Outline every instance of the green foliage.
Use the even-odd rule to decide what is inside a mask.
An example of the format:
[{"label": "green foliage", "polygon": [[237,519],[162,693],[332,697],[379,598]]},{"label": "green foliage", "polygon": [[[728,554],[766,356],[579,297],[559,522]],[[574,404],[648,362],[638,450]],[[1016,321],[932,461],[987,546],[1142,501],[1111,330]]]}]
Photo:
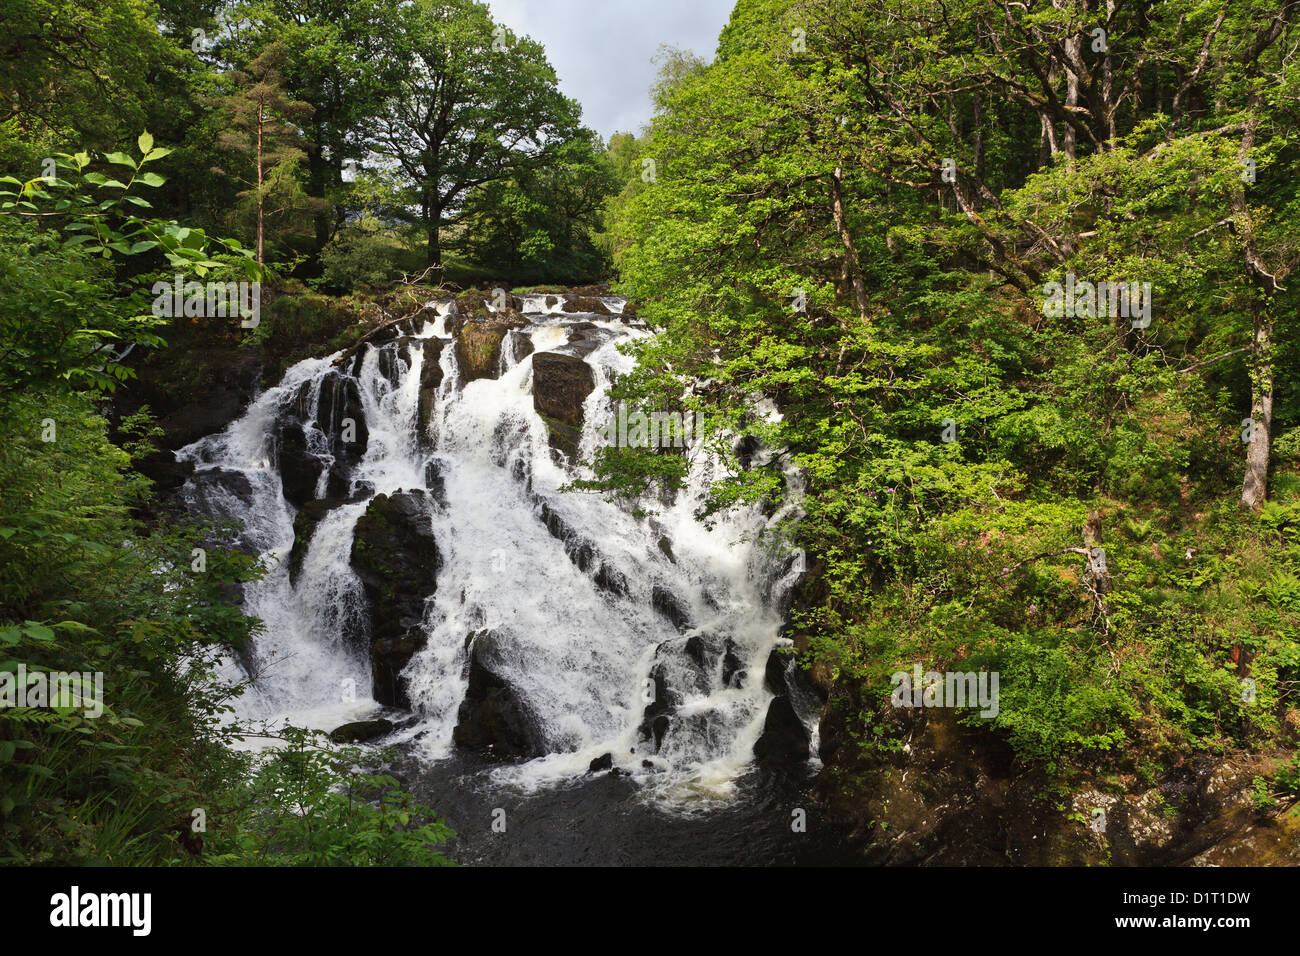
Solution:
[{"label": "green foliage", "polygon": [[363,761],[371,759],[355,748],[332,750],[319,748],[316,733],[291,728],[284,733],[285,746],[264,756],[246,784],[241,815],[233,829],[223,831],[213,842],[213,865],[376,866],[451,865],[438,848],[455,834],[428,808],[420,805],[390,776],[365,771]]},{"label": "green foliage", "polygon": [[[350,782],[369,802],[337,801],[326,773],[335,767],[310,757],[295,771],[267,771],[246,783],[247,761],[227,748],[229,733],[219,729],[237,689],[214,679],[217,659],[241,647],[262,626],[232,603],[231,592],[263,571],[250,557],[222,546],[230,531],[171,519],[155,527],[144,527],[135,516],[158,502],[132,463],[151,454],[160,432],[142,412],[118,419],[113,443],[98,393],[127,376],[108,350],[126,344],[162,347],[152,315],[141,315],[142,286],[116,269],[140,255],[199,275],[261,274],[236,241],[210,239],[203,231],[125,211],[125,205],[148,209],[131,186],[159,186],[161,179],[141,168],[160,155],[147,134],[139,139],[140,159],[111,152],[104,161],[131,170],[126,183],[91,170],[88,154],[65,157],[66,180],[11,184],[0,217],[0,473],[0,765],[0,862],[13,864],[150,865],[190,862],[203,854],[203,839],[191,828],[195,809],[209,815],[221,854],[259,851],[256,862],[438,862],[427,848],[446,839],[446,831],[384,777],[358,777]],[[272,780],[295,783],[299,803],[292,809],[255,787]],[[25,674],[37,696],[24,702],[14,684]],[[48,682],[76,693],[73,699],[35,691]],[[309,802],[315,817],[307,828],[299,814]]]},{"label": "green foliage", "polygon": [[[1116,13],[1106,83],[1091,51],[1072,113],[1061,51],[1087,32],[1081,8],[1022,9],[979,0],[944,5],[898,0],[748,0],[738,3],[711,65],[670,56],[654,92],[658,111],[646,136],[619,147],[655,165],[614,200],[609,238],[626,293],[661,334],[636,346],[638,369],[615,383],[616,399],[655,406],[685,401],[697,412],[697,435],[730,462],[731,476],[713,487],[713,507],[786,495],[781,469],[793,463],[809,482],[791,541],[815,558],[815,579],[793,622],[806,660],[831,674],[862,745],[888,750],[888,675],[922,660],[928,668],[999,671],[1002,706],[990,725],[1024,759],[1055,768],[1094,760],[1172,762],[1196,748],[1248,747],[1283,738],[1298,648],[1292,597],[1296,555],[1295,478],[1287,466],[1273,470],[1273,500],[1256,519],[1237,514],[1243,459],[1240,427],[1269,372],[1276,388],[1275,429],[1296,426],[1294,287],[1273,288],[1257,263],[1285,277],[1297,258],[1293,126],[1237,65],[1250,53],[1289,90],[1300,78],[1257,19],[1273,15],[1263,2],[1231,9],[1216,30],[1214,9],[1183,3]],[[1078,279],[1151,283],[1153,321],[1047,314],[1045,283]],[[597,456],[595,486],[617,497],[673,481],[649,453],[621,448]],[[733,450],[744,435],[782,451],[769,466],[741,463]],[[1082,555],[1090,536],[1107,552],[1108,575],[1100,591]],[[1162,92],[1136,101],[1119,95],[1138,50],[1147,52],[1135,84]],[[1243,131],[1250,128],[1259,176],[1243,190]],[[1251,359],[1251,339],[1266,320],[1281,346]],[[1193,72],[1198,108],[1176,92]],[[1253,703],[1241,699],[1244,676],[1256,682]],[[780,421],[761,414],[760,399],[776,403]]]},{"label": "green foliage", "polygon": [[593,132],[582,130],[571,139],[557,146],[545,166],[521,169],[515,176],[483,185],[467,197],[463,237],[458,245],[472,261],[515,285],[544,281],[577,284],[604,277],[610,265],[595,243],[606,202],[620,188],[616,170]]},{"label": "green foliage", "polygon": [[331,288],[348,291],[366,288],[384,288],[397,278],[410,258],[402,235],[373,216],[368,215],[357,218],[342,228],[321,252],[323,272],[321,284]]}]

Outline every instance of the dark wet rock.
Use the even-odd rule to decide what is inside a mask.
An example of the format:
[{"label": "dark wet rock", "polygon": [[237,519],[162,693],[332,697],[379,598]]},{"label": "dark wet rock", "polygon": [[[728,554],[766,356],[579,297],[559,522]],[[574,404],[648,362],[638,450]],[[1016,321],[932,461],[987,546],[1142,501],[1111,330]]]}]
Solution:
[{"label": "dark wet rock", "polygon": [[443,471],[443,463],[438,459],[429,459],[425,466],[425,484],[434,501],[439,505],[445,508],[447,503],[445,479]]},{"label": "dark wet rock", "polygon": [[190,340],[197,334],[194,329],[173,330],[165,335],[172,348],[158,350],[136,349],[124,363],[137,370],[138,378],[114,394],[113,403],[115,413],[126,416],[146,404],[164,433],[163,443],[167,449],[177,449],[202,437],[220,432],[242,415],[262,380],[263,362],[258,351],[204,341],[188,349],[177,342]]},{"label": "dark wet rock", "polygon": [[655,610],[670,621],[679,631],[688,630],[691,626],[691,621],[689,613],[680,598],[665,588],[655,584],[652,590],[652,605]]},{"label": "dark wet rock", "polygon": [[590,761],[589,772],[594,773],[604,771],[609,771],[613,769],[613,758],[611,753],[606,753]]},{"label": "dark wet rock", "polygon": [[325,462],[310,451],[304,426],[297,421],[277,422],[275,444],[284,497],[294,507],[301,508],[305,503],[314,498],[319,478],[326,466]]},{"label": "dark wet rock", "polygon": [[458,722],[453,734],[456,745],[463,748],[488,753],[503,759],[529,759],[547,753],[546,742],[531,709],[505,677],[505,649],[502,636],[493,630],[482,630],[471,635],[467,692],[458,713]]},{"label": "dark wet rock", "polygon": [[537,514],[552,536],[563,543],[566,555],[575,566],[585,573],[591,575],[596,586],[606,592],[626,597],[629,591],[629,583],[626,575],[615,567],[602,559],[594,543],[581,535],[571,526],[545,501],[540,501],[538,507]]},{"label": "dark wet rock", "polygon": [[591,367],[579,358],[554,352],[545,352],[533,355],[533,396],[534,408],[547,426],[551,445],[572,457],[576,454],[583,427],[585,401],[596,385]]},{"label": "dark wet rock", "polygon": [[337,499],[321,499],[306,502],[299,510],[295,516],[293,524],[294,532],[294,542],[288,558],[288,568],[291,582],[296,585],[302,568],[302,564],[309,549],[310,541],[319,523],[328,512],[343,502]]},{"label": "dark wet rock", "polygon": [[767,766],[793,765],[808,760],[810,737],[799,711],[801,707],[811,713],[819,711],[824,700],[792,655],[783,653],[781,648],[773,648],[766,663],[764,677],[765,687],[775,695],[769,707],[763,731],[755,745],[754,752],[760,763]]},{"label": "dark wet rock", "polygon": [[767,659],[764,675],[766,688],[771,692],[778,695],[787,693],[787,670],[791,660],[790,655],[782,654],[779,648],[773,648]]},{"label": "dark wet rock", "polygon": [[427,635],[413,626],[399,637],[380,637],[373,640],[370,654],[372,673],[372,694],[377,701],[388,706],[410,708],[410,701],[405,682],[401,676],[408,663],[427,643]]},{"label": "dark wet rock", "polygon": [[434,594],[440,559],[430,522],[430,501],[427,492],[405,491],[390,495],[380,495],[371,500],[365,513],[357,521],[350,557],[351,565],[362,584],[371,609],[371,657],[374,674],[374,698],[384,705],[409,707],[409,699],[398,675],[427,639],[420,627],[426,598]]},{"label": "dark wet rock", "polygon": [[248,477],[242,472],[217,467],[199,469],[193,472],[190,481],[195,503],[204,514],[215,515],[224,513],[216,503],[221,499],[234,498],[247,508],[251,503],[253,498],[252,485]]},{"label": "dark wet rock", "polygon": [[195,464],[191,461],[178,461],[172,451],[160,449],[136,460],[136,469],[152,481],[156,492],[161,499],[182,487],[195,471]]},{"label": "dark wet rock", "polygon": [[672,549],[671,543],[668,537],[664,536],[660,536],[657,541],[657,549],[672,563],[676,564],[676,559]]},{"label": "dark wet rock", "polygon": [[744,664],[736,652],[736,646],[732,640],[728,638],[723,658],[721,677],[725,686],[736,688],[741,687],[747,674]]},{"label": "dark wet rock", "polygon": [[590,323],[578,323],[571,327],[569,337],[565,344],[557,349],[554,354],[562,354],[584,359],[599,348],[614,338],[616,333],[608,329],[603,329],[595,326]]},{"label": "dark wet rock", "polygon": [[807,730],[796,712],[789,696],[783,694],[773,698],[769,706],[762,733],[753,748],[754,755],[759,764],[765,766],[790,766],[805,762],[808,758],[810,738]]},{"label": "dark wet rock", "polygon": [[530,355],[534,353],[535,348],[530,337],[516,330],[512,330],[508,335],[508,345],[513,362],[517,364]]},{"label": "dark wet rock", "polygon": [[329,451],[334,460],[327,485],[327,494],[334,497],[347,497],[350,492],[350,474],[364,457],[368,444],[368,428],[357,380],[331,370],[321,381],[316,417],[317,426],[325,437]]},{"label": "dark wet rock", "polygon": [[430,338],[423,341],[423,363],[421,367],[418,406],[417,410],[419,434],[424,436],[432,419],[438,390],[443,380],[443,371],[441,367],[441,356],[445,344],[442,339]]},{"label": "dark wet rock", "polygon": [[329,734],[330,740],[336,743],[358,743],[365,742],[385,736],[391,733],[394,727],[392,722],[383,718],[351,722],[337,728]]},{"label": "dark wet rock", "polygon": [[710,667],[711,650],[702,635],[696,635],[687,639],[684,648],[686,655],[700,668],[706,670]]},{"label": "dark wet rock", "polygon": [[597,586],[603,591],[625,597],[629,591],[628,580],[624,574],[606,563],[602,563],[593,578]]},{"label": "dark wet rock", "polygon": [[742,469],[749,470],[761,448],[761,443],[754,436],[744,436],[737,441],[733,450]]},{"label": "dark wet rock", "polygon": [[514,458],[511,467],[511,475],[514,480],[522,485],[527,493],[532,493],[533,478],[531,464],[527,458],[520,456]]},{"label": "dark wet rock", "polygon": [[611,315],[611,311],[605,303],[595,296],[579,295],[567,297],[562,310],[567,313],[586,313],[604,315]]}]

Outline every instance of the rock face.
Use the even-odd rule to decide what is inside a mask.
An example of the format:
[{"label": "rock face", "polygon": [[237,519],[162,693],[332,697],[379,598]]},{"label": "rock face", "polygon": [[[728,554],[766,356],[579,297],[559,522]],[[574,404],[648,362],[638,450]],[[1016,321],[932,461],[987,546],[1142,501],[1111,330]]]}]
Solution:
[{"label": "rock face", "polygon": [[456,746],[488,753],[507,760],[522,760],[544,755],[548,751],[537,721],[526,703],[512,686],[501,677],[505,650],[502,637],[493,630],[480,630],[469,637],[469,676],[467,692],[458,713],[458,722],[453,735]]},{"label": "rock face", "polygon": [[409,708],[409,697],[399,675],[413,655],[424,645],[426,637],[420,627],[426,598],[434,594],[440,561],[430,522],[430,499],[424,491],[375,496],[356,525],[350,557],[351,566],[361,580],[370,606],[373,697],[382,704]]},{"label": "rock face", "polygon": [[330,740],[336,743],[361,743],[382,737],[392,732],[394,726],[391,721],[381,718],[351,722],[337,728],[329,734]]},{"label": "rock face", "polygon": [[796,686],[796,682],[802,680],[800,671],[792,657],[780,653],[775,647],[769,656],[765,671],[765,684],[775,695],[770,703],[763,730],[753,749],[757,762],[764,766],[793,766],[805,762],[809,757],[810,736],[795,707],[794,696],[807,688]]},{"label": "rock face", "polygon": [[311,539],[320,521],[329,511],[342,503],[334,499],[321,499],[306,502],[299,510],[295,516],[293,524],[294,532],[294,542],[288,558],[290,580],[296,587],[302,568],[303,561],[309,549]]},{"label": "rock face", "polygon": [[418,406],[418,417],[419,435],[425,436],[431,419],[438,389],[443,381],[443,371],[440,363],[445,341],[437,338],[424,339],[423,348],[423,363],[421,367]]},{"label": "rock face", "polygon": [[342,497],[348,493],[348,477],[351,471],[364,457],[368,444],[368,431],[358,383],[354,379],[332,371],[321,382],[316,418],[317,426],[326,438],[330,452],[334,459],[327,493]]},{"label": "rock face", "polygon": [[314,497],[319,477],[325,467],[325,462],[309,451],[305,428],[299,421],[288,421],[281,424],[277,431],[277,454],[285,500],[294,506],[300,508]]},{"label": "rock face", "polygon": [[551,352],[544,352],[533,355],[533,394],[534,408],[547,425],[551,446],[574,457],[581,436],[584,418],[584,402],[596,386],[591,368],[579,357]]},{"label": "rock face", "polygon": [[461,320],[457,325],[455,346],[458,367],[462,384],[483,378],[496,379],[499,373],[502,342],[508,332],[513,329],[525,327],[530,323],[519,314],[510,309],[505,311]]},{"label": "rock face", "polygon": [[611,315],[611,310],[600,299],[593,296],[575,295],[566,300],[563,306],[563,311],[567,313],[589,313],[603,315]]},{"label": "rock face", "polygon": [[[352,471],[364,457],[368,444],[368,428],[357,380],[333,369],[321,381],[317,403],[314,410],[309,408],[309,385],[305,383],[290,402],[282,408],[274,430],[274,448],[286,501],[299,508],[315,497],[317,483],[323,471],[330,470],[325,495],[337,498],[348,497]],[[313,420],[318,434],[309,431],[308,422]]]}]

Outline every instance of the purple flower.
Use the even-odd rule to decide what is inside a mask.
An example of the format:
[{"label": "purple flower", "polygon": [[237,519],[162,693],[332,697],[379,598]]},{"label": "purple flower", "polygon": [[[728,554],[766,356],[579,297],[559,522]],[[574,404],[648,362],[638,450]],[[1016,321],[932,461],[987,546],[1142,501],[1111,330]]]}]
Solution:
[{"label": "purple flower", "polygon": [[895,488],[893,487],[889,487],[885,489],[886,493],[890,494],[894,494],[895,492]]}]

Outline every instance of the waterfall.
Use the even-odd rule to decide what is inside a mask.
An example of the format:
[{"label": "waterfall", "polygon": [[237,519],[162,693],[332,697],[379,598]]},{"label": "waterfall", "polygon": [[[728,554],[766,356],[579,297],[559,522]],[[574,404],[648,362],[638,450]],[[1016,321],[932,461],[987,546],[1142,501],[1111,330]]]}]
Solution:
[{"label": "waterfall", "polygon": [[[595,451],[612,414],[609,383],[632,366],[618,344],[650,334],[613,297],[601,300],[609,314],[565,313],[563,296],[531,295],[516,299],[517,311],[465,318],[452,300],[431,302],[415,316],[393,324],[354,350],[296,364],[222,433],[202,439],[176,453],[197,467],[181,496],[197,514],[240,521],[239,547],[262,556],[270,571],[244,589],[245,609],[267,625],[251,647],[225,664],[252,684],[235,709],[241,722],[291,723],[325,729],[382,712],[397,724],[389,740],[434,763],[461,746],[484,747],[504,758],[492,775],[498,783],[532,789],[584,775],[595,760],[667,799],[727,796],[752,761],[775,697],[784,692],[815,745],[817,704],[799,691],[786,657],[779,654],[782,603],[802,572],[802,557],[778,546],[772,527],[785,513],[768,516],[757,506],[730,510],[703,523],[696,516],[720,464],[701,447],[692,447],[688,483],[668,504],[655,499],[630,509],[561,487],[584,474],[574,463]],[[539,411],[537,388],[553,389],[555,368],[583,382],[588,369],[590,392],[580,401],[582,425],[566,452]],[[483,367],[461,368],[467,330],[491,343],[495,321],[508,322],[494,360]],[[370,543],[373,529],[392,535],[404,564],[395,583],[366,569],[395,555]],[[547,381],[534,367],[546,355]],[[409,585],[415,596],[387,593]]]}]

